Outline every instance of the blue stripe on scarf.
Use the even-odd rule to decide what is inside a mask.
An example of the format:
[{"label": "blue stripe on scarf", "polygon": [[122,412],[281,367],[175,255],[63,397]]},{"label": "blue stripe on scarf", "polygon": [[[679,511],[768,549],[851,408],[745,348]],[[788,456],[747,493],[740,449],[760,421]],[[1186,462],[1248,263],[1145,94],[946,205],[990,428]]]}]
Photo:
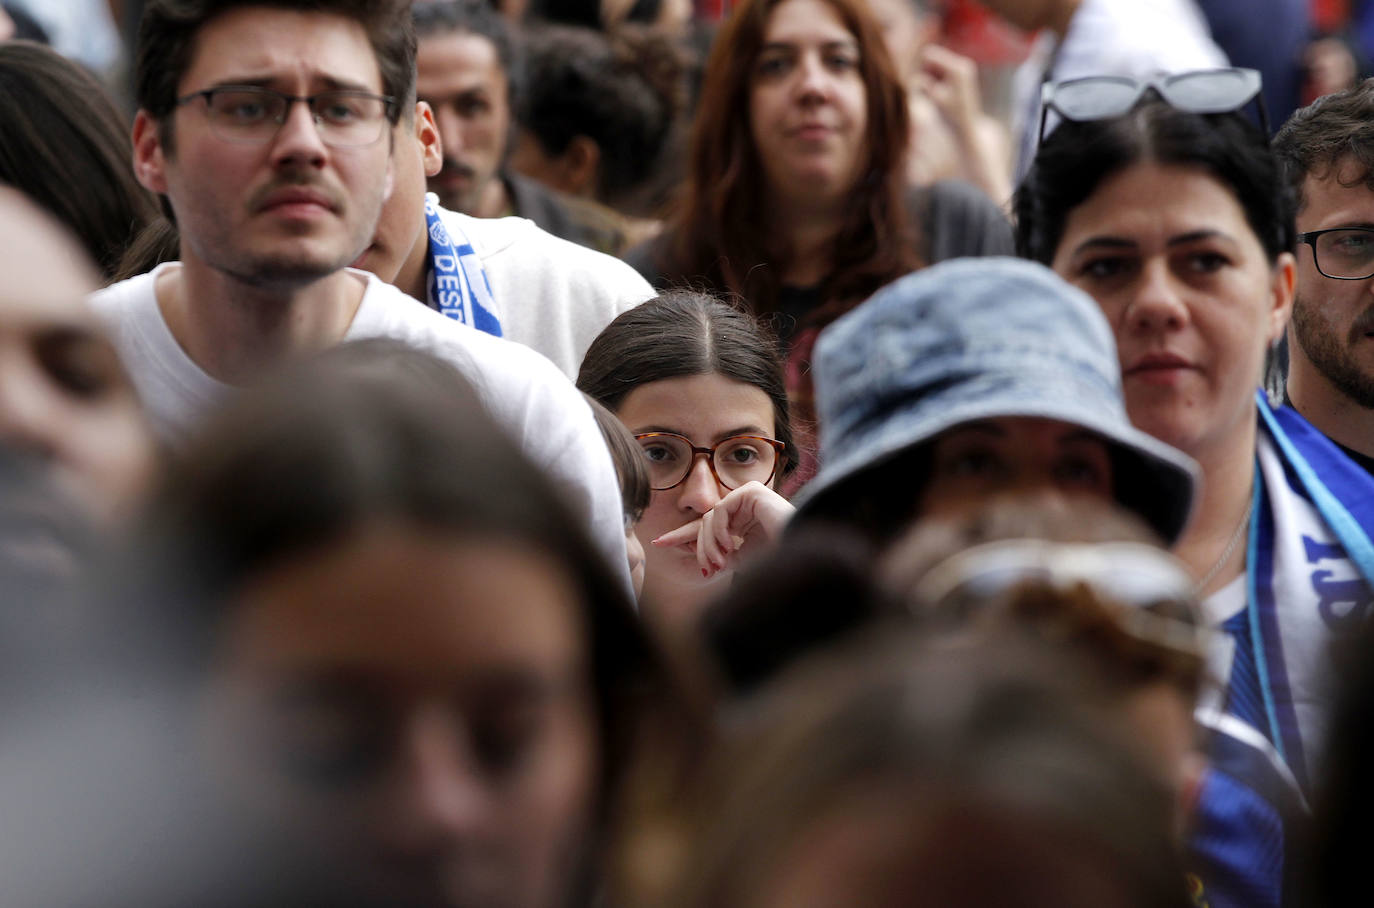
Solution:
[{"label": "blue stripe on scarf", "polygon": [[442,219],[442,214],[433,196],[427,196],[425,206],[430,256],[428,282],[429,303],[447,317],[498,337],[503,335],[488,276],[472,245],[455,226],[455,237]]}]

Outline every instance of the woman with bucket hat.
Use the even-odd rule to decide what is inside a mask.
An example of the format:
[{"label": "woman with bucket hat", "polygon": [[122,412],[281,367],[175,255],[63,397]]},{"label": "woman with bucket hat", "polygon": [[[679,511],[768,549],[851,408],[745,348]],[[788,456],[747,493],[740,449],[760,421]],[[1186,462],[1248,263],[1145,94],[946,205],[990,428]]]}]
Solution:
[{"label": "woman with bucket hat", "polygon": [[885,545],[916,517],[976,506],[995,495],[1050,489],[1108,499],[1139,516],[1167,543],[1179,538],[1191,511],[1196,468],[1187,457],[1130,425],[1122,400],[1120,375],[1110,329],[1092,299],[1041,266],[1005,257],[946,262],[894,282],[824,332],[817,345],[816,378],[822,470],[798,497],[793,526],[825,522],[844,524]]}]

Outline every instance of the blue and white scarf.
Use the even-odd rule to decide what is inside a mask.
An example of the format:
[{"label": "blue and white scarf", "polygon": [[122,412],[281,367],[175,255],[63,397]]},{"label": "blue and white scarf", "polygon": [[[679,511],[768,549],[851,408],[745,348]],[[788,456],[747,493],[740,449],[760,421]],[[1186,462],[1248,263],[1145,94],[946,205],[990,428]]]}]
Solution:
[{"label": "blue and white scarf", "polygon": [[427,282],[428,304],[447,317],[498,337],[503,334],[489,280],[481,261],[470,242],[458,226],[445,225],[435,195],[426,196],[425,209],[430,255],[430,265]]},{"label": "blue and white scarf", "polygon": [[1369,618],[1374,603],[1374,479],[1290,407],[1272,410],[1260,393],[1255,486],[1243,591],[1232,586],[1213,595],[1207,605],[1234,602],[1219,619],[1223,697],[1199,710],[1199,720],[1215,732],[1208,756],[1214,768],[1203,789],[1190,845],[1199,873],[1197,903],[1215,908],[1282,905],[1291,882],[1291,850],[1306,819],[1311,773],[1324,734],[1328,692],[1328,644]]}]

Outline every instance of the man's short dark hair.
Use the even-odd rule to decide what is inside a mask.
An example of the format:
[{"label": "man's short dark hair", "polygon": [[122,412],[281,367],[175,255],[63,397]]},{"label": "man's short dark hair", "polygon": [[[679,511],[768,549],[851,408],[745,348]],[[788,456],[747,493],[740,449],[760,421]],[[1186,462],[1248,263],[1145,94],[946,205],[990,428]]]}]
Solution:
[{"label": "man's short dark hair", "polygon": [[496,50],[499,65],[506,77],[509,101],[521,96],[519,89],[523,82],[523,60],[518,46],[505,19],[487,0],[441,0],[415,5],[413,14],[416,34],[421,39],[453,33],[470,34],[487,39]]},{"label": "man's short dark hair", "polygon": [[135,64],[134,85],[137,104],[160,123],[160,136],[168,154],[174,149],[169,115],[175,107],[178,87],[191,62],[198,33],[210,21],[231,10],[244,7],[263,7],[310,13],[332,13],[358,22],[365,30],[379,66],[383,93],[397,100],[389,112],[389,120],[395,125],[402,112],[414,107],[416,40],[407,0],[148,0],[140,23]]},{"label": "man's short dark hair", "polygon": [[1349,160],[1358,166],[1359,172],[1353,176],[1350,185],[1360,182],[1374,192],[1374,77],[1351,88],[1324,96],[1294,113],[1274,137],[1273,150],[1283,169],[1285,179],[1295,192],[1300,210],[1306,204],[1301,187],[1309,174],[1325,180],[1344,161]]}]

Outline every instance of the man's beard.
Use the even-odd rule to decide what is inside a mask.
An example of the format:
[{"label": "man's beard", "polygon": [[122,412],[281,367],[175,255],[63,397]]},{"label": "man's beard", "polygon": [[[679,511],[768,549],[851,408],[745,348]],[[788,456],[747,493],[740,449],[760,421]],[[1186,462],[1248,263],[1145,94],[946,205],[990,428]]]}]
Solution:
[{"label": "man's beard", "polygon": [[1293,324],[1296,339],[1303,352],[1316,369],[1342,394],[1366,409],[1374,409],[1374,376],[1360,366],[1352,352],[1355,345],[1365,339],[1366,332],[1374,332],[1374,308],[1367,309],[1356,318],[1345,338],[1341,338],[1315,314],[1320,307],[1299,297],[1294,301]]}]

